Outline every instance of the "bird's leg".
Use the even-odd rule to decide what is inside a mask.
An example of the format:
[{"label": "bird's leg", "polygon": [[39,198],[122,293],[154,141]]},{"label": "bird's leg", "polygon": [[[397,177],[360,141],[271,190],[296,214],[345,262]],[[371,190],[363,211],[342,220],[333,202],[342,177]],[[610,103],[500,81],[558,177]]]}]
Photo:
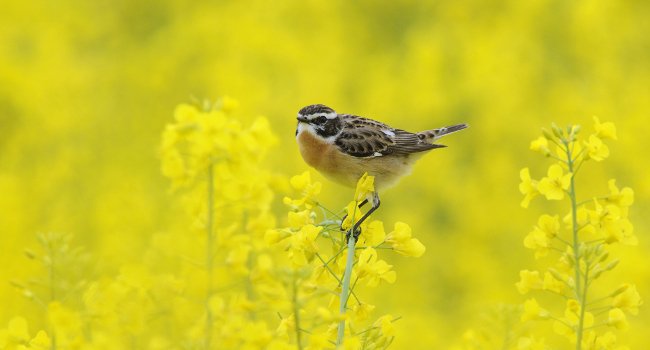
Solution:
[{"label": "bird's leg", "polygon": [[[361,209],[364,205],[368,203],[368,199],[366,198],[358,204],[358,208]],[[344,231],[342,225],[346,218],[347,218],[348,214],[347,213],[342,217],[341,222],[340,230],[343,231]]]},{"label": "bird's leg", "polygon": [[346,241],[348,241],[352,232],[356,243],[361,232],[360,226],[373,212],[379,208],[380,204],[380,200],[378,195],[375,191],[373,194],[373,203],[371,208],[352,226],[351,230],[347,232],[346,237]]}]

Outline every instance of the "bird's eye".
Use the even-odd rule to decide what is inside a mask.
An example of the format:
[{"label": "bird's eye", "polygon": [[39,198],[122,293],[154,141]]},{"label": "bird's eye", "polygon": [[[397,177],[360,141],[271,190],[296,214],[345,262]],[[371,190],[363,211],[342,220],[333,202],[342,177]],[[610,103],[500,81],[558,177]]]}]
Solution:
[{"label": "bird's eye", "polygon": [[313,122],[317,124],[324,124],[327,120],[328,119],[324,116],[319,116],[319,117],[314,119]]}]

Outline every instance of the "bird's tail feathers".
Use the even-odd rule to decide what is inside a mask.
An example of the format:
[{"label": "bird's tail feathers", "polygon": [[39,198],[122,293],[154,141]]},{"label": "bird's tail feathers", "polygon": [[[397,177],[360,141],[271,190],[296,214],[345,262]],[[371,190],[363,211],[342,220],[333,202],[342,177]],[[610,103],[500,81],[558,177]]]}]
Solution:
[{"label": "bird's tail feathers", "polygon": [[459,124],[440,128],[428,130],[417,133],[419,138],[424,141],[433,142],[439,139],[444,136],[464,129],[468,127],[468,124],[463,123]]}]

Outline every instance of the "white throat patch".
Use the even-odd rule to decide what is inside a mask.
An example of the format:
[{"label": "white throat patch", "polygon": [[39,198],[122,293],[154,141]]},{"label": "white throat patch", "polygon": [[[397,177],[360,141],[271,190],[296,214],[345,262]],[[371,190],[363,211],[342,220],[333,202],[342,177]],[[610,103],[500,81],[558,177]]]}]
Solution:
[{"label": "white throat patch", "polygon": [[333,144],[335,142],[337,135],[329,136],[331,137],[324,138],[318,134],[313,125],[303,122],[299,122],[297,126],[296,134],[296,138],[299,138],[300,134],[304,132],[309,133],[314,136],[325,141],[325,142]]}]

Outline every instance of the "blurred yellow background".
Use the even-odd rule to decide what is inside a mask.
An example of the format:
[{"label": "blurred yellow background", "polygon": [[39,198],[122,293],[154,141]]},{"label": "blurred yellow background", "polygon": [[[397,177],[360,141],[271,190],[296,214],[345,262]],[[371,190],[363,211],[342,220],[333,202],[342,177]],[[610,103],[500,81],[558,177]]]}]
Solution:
[{"label": "blurred yellow background", "polygon": [[[24,257],[24,248],[36,247],[37,232],[70,232],[96,263],[87,278],[115,273],[124,264],[140,261],[153,234],[189,225],[187,215],[161,174],[158,153],[161,132],[179,102],[230,95],[241,103],[235,114],[247,122],[259,114],[267,117],[280,142],[269,154],[268,166],[279,174],[291,175],[307,170],[294,142],[295,114],[304,105],[323,102],[339,111],[375,118],[410,132],[464,122],[472,128],[444,139],[448,147],[425,156],[400,186],[383,194],[377,217],[391,224],[397,220],[409,223],[428,251],[420,260],[392,258],[399,276],[395,284],[382,287],[372,300],[382,311],[401,316],[394,348],[443,349],[461,345],[467,329],[486,326],[485,316],[501,304],[521,304],[524,299],[514,288],[520,270],[538,264],[521,243],[541,213],[560,207],[539,201],[526,210],[520,207],[519,169],[528,166],[535,177],[543,176],[549,163],[529,150],[529,142],[551,123],[592,125],[592,115],[617,124],[619,140],[610,146],[612,156],[606,162],[586,164],[578,195],[584,198],[606,192],[609,177],[636,190],[630,217],[641,245],[617,249],[622,264],[605,281],[635,283],[644,300],[650,300],[650,238],[650,184],[648,172],[650,89],[650,3],[646,1],[390,1],[211,1],[109,1],[3,2],[0,14],[0,297],[0,325],[21,314],[39,327],[41,307],[24,298],[8,281],[29,279],[40,267]],[[650,315],[644,308],[619,339],[633,348],[647,347]],[[324,184],[323,201],[331,208],[344,207],[352,192],[317,176]]]}]

